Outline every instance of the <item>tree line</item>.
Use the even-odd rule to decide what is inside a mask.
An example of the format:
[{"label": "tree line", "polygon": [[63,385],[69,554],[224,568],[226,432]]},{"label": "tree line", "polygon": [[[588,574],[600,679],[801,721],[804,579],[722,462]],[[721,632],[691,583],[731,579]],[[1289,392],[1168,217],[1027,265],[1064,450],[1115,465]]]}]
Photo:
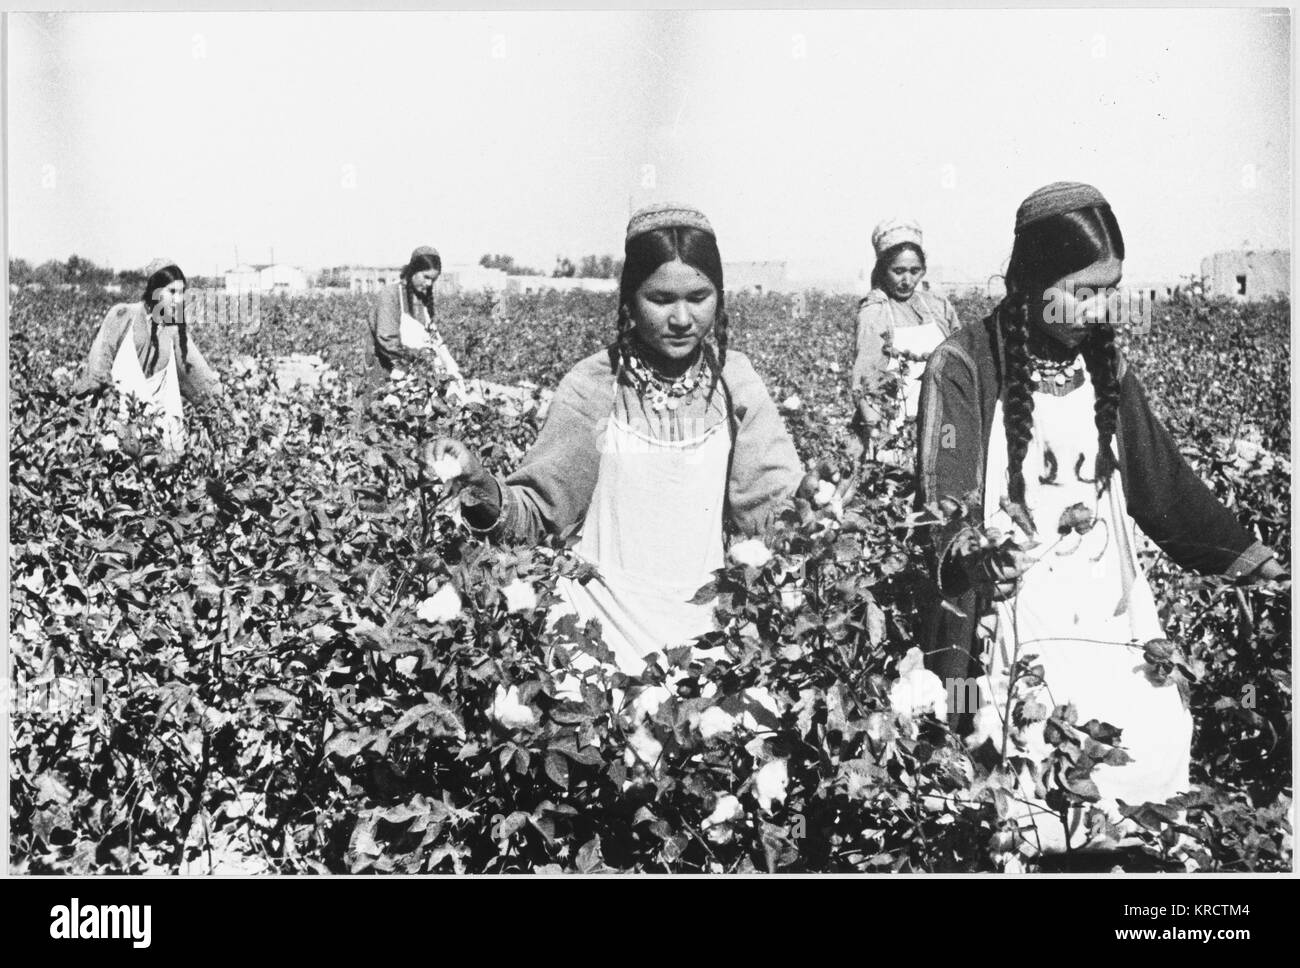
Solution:
[{"label": "tree line", "polygon": [[[100,266],[89,260],[74,254],[65,261],[51,259],[33,267],[27,260],[19,258],[10,259],[8,265],[10,284],[20,287],[36,285],[43,288],[80,287],[104,287],[118,284],[124,291],[142,287],[146,280],[144,273],[138,269],[115,270]],[[188,279],[191,286],[206,288],[218,285],[219,281],[196,275]]]},{"label": "tree line", "polygon": [[[557,256],[555,265],[549,275],[554,278],[587,278],[610,279],[618,278],[622,273],[623,260],[607,255],[598,256],[589,255],[581,257],[577,262],[563,256]],[[543,271],[518,264],[512,256],[504,254],[484,254],[479,261],[479,265],[491,269],[499,269],[509,275],[524,276],[540,276],[547,275]]]}]

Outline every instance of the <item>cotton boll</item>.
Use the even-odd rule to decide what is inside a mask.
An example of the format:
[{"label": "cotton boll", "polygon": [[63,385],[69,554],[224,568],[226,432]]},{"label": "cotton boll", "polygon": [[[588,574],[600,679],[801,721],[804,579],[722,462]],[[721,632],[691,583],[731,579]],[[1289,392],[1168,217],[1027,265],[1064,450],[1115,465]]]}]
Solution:
[{"label": "cotton boll", "polygon": [[702,822],[702,829],[707,830],[712,827],[739,819],[744,814],[739,799],[733,795],[727,794],[718,798],[715,808],[711,814]]},{"label": "cotton boll", "polygon": [[449,622],[460,615],[462,605],[460,595],[451,584],[444,584],[434,595],[425,599],[417,608],[417,617],[421,620],[432,623]]},{"label": "cotton boll", "polygon": [[802,402],[800,397],[796,394],[791,394],[781,405],[782,409],[793,412],[802,409]]},{"label": "cotton boll", "polygon": [[537,598],[533,586],[529,583],[516,579],[501,589],[506,600],[508,612],[515,613],[530,610],[537,606]]},{"label": "cotton boll", "polygon": [[100,448],[105,452],[113,452],[118,450],[120,445],[117,436],[109,432],[101,437],[99,443]]},{"label": "cotton boll", "polygon": [[924,669],[913,669],[894,683],[890,690],[890,705],[898,715],[906,717],[918,716],[931,711],[940,717],[947,714],[947,692],[941,680],[934,673]]},{"label": "cotton boll", "polygon": [[760,539],[751,538],[734,545],[730,550],[730,554],[734,562],[751,567],[762,567],[770,561],[772,556],[770,551]]},{"label": "cotton boll", "polygon": [[701,716],[699,725],[701,736],[707,740],[719,735],[724,735],[734,731],[736,724],[735,718],[717,706],[711,706],[705,710]]},{"label": "cotton boll", "polygon": [[663,751],[662,744],[656,739],[651,730],[643,723],[628,740],[628,745],[625,751],[625,765],[630,769],[639,761],[651,767],[657,763]]},{"label": "cotton boll", "polygon": [[675,693],[664,685],[652,685],[644,688],[634,699],[632,705],[632,716],[634,722],[639,722],[644,719],[651,718],[657,713],[661,705]]},{"label": "cotton boll", "polygon": [[817,507],[823,507],[829,504],[835,496],[836,488],[832,482],[824,480],[820,482],[812,502]]},{"label": "cotton boll", "polygon": [[445,483],[460,477],[464,474],[464,469],[460,462],[454,455],[445,454],[432,462],[432,470],[441,482]]},{"label": "cotton boll", "polygon": [[512,686],[508,688],[498,685],[490,712],[491,717],[501,725],[510,729],[525,728],[535,726],[538,721],[538,714],[532,707],[520,701],[518,686]]},{"label": "cotton boll", "polygon": [[774,805],[783,804],[786,797],[789,778],[786,759],[776,759],[767,763],[755,774],[754,781],[755,796],[761,808],[770,812]]}]

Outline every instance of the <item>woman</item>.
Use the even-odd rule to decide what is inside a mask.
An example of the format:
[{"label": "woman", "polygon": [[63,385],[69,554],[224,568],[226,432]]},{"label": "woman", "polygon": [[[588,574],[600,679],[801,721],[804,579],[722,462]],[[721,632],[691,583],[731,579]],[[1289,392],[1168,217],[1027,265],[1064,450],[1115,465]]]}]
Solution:
[{"label": "woman", "polygon": [[[1033,193],[1018,209],[1005,298],[982,324],[965,328],[935,351],[925,371],[919,422],[920,503],[974,502],[965,519],[946,524],[936,539],[937,580],[956,609],[936,608],[929,617],[927,663],[950,686],[980,676],[975,741],[987,734],[1002,749],[1009,668],[1022,656],[1043,667],[1045,686],[1023,683],[1047,710],[1073,702],[1080,724],[1096,719],[1123,730],[1119,742],[1133,762],[1098,765],[1092,777],[1111,821],[1119,819],[1117,803],[1161,802],[1188,788],[1192,721],[1176,685],[1148,663],[1144,645],[1165,635],[1135,547],[1134,522],[1181,566],[1201,572],[1276,578],[1282,573],[1272,554],[1248,534],[1196,476],[1148,404],[1137,376],[1120,355],[1105,308],[1121,278],[1124,244],[1116,218],[1102,194],[1087,184],[1055,183]],[[1019,797],[1025,813],[1037,822],[1027,836],[1042,851],[1063,850],[1068,834],[1056,811],[1046,808],[1026,775]],[[972,520],[1013,536],[1019,550],[982,551],[964,524]],[[1043,724],[1012,723],[1035,763],[1052,752],[1043,739]],[[989,642],[986,672],[976,660],[977,632],[992,612],[996,629]],[[1069,814],[1071,848],[1088,844],[1088,825],[1076,809]]]},{"label": "woman", "polygon": [[381,384],[391,377],[401,377],[415,352],[430,349],[434,352],[439,368],[459,384],[462,380],[459,367],[436,328],[432,288],[441,274],[442,265],[439,253],[430,246],[420,246],[413,251],[397,282],[380,290],[370,318],[370,331],[374,357],[370,372],[372,382]]},{"label": "woman", "polygon": [[872,290],[860,303],[857,330],[857,352],[852,374],[854,397],[858,401],[853,426],[865,446],[870,439],[898,432],[906,422],[915,421],[922,368],[932,350],[961,326],[955,310],[944,296],[919,288],[927,270],[920,227],[908,220],[892,219],[880,223],[871,234],[876,260],[871,276]]},{"label": "woman", "polygon": [[186,276],[173,261],[157,258],[145,268],[146,281],[141,302],[113,306],[104,319],[89,352],[85,374],[72,390],[79,395],[116,385],[121,391],[135,396],[157,412],[164,451],[177,452],[185,448],[182,396],[195,402],[212,398],[221,392],[220,381],[188,334],[185,311]]},{"label": "woman", "polygon": [[639,210],[628,222],[616,341],[578,364],[561,381],[544,426],[520,469],[499,483],[461,442],[443,439],[434,444],[429,459],[455,458],[463,469],[462,508],[470,525],[496,539],[531,541],[581,526],[578,554],[595,565],[600,577],[585,584],[563,580],[559,590],[581,621],[600,619],[605,642],[626,672],[640,673],[645,655],[682,644],[713,629],[711,607],[690,600],[724,562],[724,526],[747,535],[759,534],[800,483],[801,469],[792,441],[759,376],[744,356],[728,349],[721,260],[714,231],[703,213],[683,205],[659,204]]}]

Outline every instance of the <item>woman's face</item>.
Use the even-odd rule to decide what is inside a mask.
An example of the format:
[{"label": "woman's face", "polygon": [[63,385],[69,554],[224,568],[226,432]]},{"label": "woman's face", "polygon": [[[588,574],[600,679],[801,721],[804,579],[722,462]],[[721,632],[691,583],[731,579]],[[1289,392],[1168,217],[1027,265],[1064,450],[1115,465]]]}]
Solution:
[{"label": "woman's face", "polygon": [[155,320],[165,325],[183,323],[184,294],[186,285],[183,280],[177,279],[165,286],[153,290],[152,297],[155,303],[152,313]]},{"label": "woman's face", "polygon": [[429,292],[440,275],[440,270],[434,269],[427,269],[414,273],[410,278],[410,283],[413,289],[420,292],[425,293]]},{"label": "woman's face", "polygon": [[1031,306],[1030,319],[1040,333],[1068,347],[1077,347],[1091,329],[1107,322],[1109,297],[1122,280],[1122,261],[1113,257],[1109,257],[1053,282],[1041,296],[1041,305]]},{"label": "woman's face", "polygon": [[165,286],[155,289],[152,295],[154,300],[159,303],[164,303],[168,305],[173,305],[182,299],[185,289],[185,280],[177,279]]},{"label": "woman's face", "polygon": [[667,362],[690,360],[714,326],[718,302],[718,293],[711,281],[701,272],[678,259],[660,266],[638,289],[630,309],[641,344]]},{"label": "woman's face", "polygon": [[884,282],[887,295],[896,300],[905,301],[914,293],[925,273],[925,267],[920,257],[911,249],[900,252],[890,263],[884,274]]}]

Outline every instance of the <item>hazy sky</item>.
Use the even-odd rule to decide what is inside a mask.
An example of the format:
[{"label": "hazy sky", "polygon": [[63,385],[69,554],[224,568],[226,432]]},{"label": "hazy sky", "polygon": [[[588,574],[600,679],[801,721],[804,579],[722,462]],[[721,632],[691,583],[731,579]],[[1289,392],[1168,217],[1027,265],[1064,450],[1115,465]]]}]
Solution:
[{"label": "hazy sky", "polygon": [[449,263],[471,263],[490,250],[548,270],[557,254],[619,253],[630,204],[679,197],[703,207],[717,227],[724,260],[785,259],[806,272],[853,273],[868,261],[870,228],[885,215],[912,214],[923,224],[931,264],[950,279],[979,279],[999,270],[1009,254],[1014,208],[1028,191],[1058,178],[1091,181],[1110,198],[1127,239],[1129,280],[1167,278],[1196,270],[1203,255],[1247,241],[1258,248],[1291,246],[1289,13],[1284,10],[982,10],[978,11],[96,14],[10,15],[8,58],[9,251],[33,261],[75,253],[121,269],[167,254],[193,274],[208,274],[240,260],[304,265],[401,264],[415,244],[434,243]]}]

